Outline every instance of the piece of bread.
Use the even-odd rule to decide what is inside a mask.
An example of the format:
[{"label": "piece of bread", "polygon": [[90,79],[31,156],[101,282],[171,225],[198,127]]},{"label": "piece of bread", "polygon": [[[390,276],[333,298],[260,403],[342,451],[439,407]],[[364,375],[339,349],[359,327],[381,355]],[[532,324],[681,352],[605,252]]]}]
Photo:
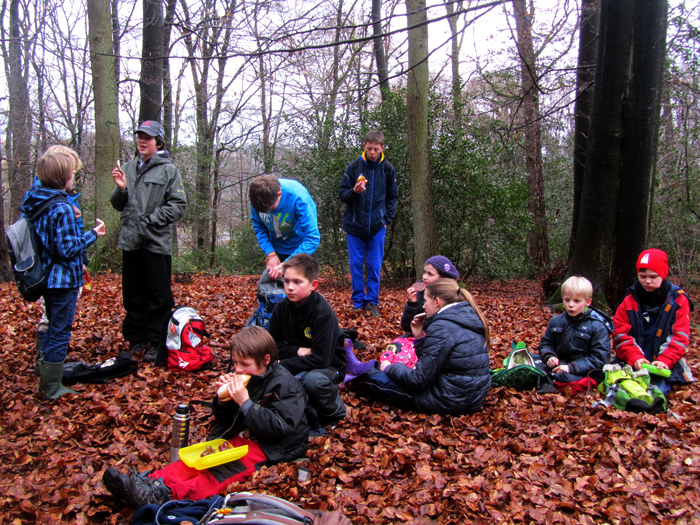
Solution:
[{"label": "piece of bread", "polygon": [[362,175],[361,175],[357,178],[357,182],[365,182],[366,180],[366,178]]},{"label": "piece of bread", "polygon": [[[228,390],[227,384],[223,384],[218,390],[217,395],[221,401],[227,400],[231,397]],[[244,386],[247,387],[248,383],[252,376],[245,374],[239,374],[240,377],[242,377]]]}]

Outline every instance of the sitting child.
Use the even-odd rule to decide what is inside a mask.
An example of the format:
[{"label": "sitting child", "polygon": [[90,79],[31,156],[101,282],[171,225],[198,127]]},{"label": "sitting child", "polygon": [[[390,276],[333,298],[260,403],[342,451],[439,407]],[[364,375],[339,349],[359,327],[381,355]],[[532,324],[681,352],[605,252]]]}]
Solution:
[{"label": "sitting child", "polygon": [[315,258],[307,254],[296,254],[283,262],[284,289],[286,297],[275,306],[267,329],[277,344],[280,364],[297,377],[305,389],[308,396],[307,417],[311,430],[320,435],[322,427],[333,426],[346,417],[346,410],[339,393],[339,385],[345,377],[346,363],[344,336],[334,312],[326,300],[317,292],[320,267]]},{"label": "sitting child", "polygon": [[671,375],[667,379],[656,374],[650,374],[651,383],[659,388],[665,395],[669,393],[673,384],[687,384],[695,380],[684,358],[685,351],[690,343],[689,334],[689,313],[693,308],[692,303],[683,290],[666,280],[669,269],[666,252],[656,249],[643,250],[636,263],[638,282],[628,289],[628,293],[617,308],[614,318],[613,342],[617,360],[629,364],[636,370],[640,370],[643,364],[649,364],[664,370],[671,370]]},{"label": "sitting child", "polygon": [[[422,280],[417,283],[407,290],[408,300],[404,308],[401,320],[401,328],[406,334],[411,334],[411,323],[416,315],[424,313],[424,292],[425,286],[441,278],[447,278],[458,279],[459,273],[450,260],[446,257],[439,255],[428,258],[424,265]],[[411,368],[415,367],[417,360],[414,345],[414,339],[412,335],[404,335],[393,340],[381,355],[379,360],[394,363],[401,363]],[[378,365],[378,361],[373,359],[365,363],[359,361],[354,353],[352,345],[346,341],[346,352],[348,364],[348,381]]]},{"label": "sitting child", "polygon": [[[152,473],[125,475],[112,466],[103,475],[104,486],[112,493],[136,508],[149,504],[162,504],[171,499],[181,500],[188,499],[195,500],[207,498],[225,490],[231,483],[244,480],[262,466],[296,459],[305,455],[308,445],[309,432],[305,416],[306,395],[298,381],[277,362],[278,354],[274,339],[261,327],[245,327],[231,339],[231,351],[236,374],[224,374],[215,382],[217,390],[227,384],[227,392],[221,397],[217,394],[213,403],[213,414],[217,423],[207,440],[226,438],[233,447],[248,445],[248,454],[239,460],[202,470],[188,467],[180,460]],[[244,384],[242,374],[251,375],[247,388]],[[242,437],[243,431],[248,437]]]},{"label": "sitting child", "polygon": [[[576,392],[590,386],[595,387],[602,377],[602,368],[609,360],[611,352],[610,337],[613,328],[612,322],[606,315],[591,307],[593,287],[590,281],[583,277],[574,276],[567,279],[561,286],[562,299],[566,312],[552,317],[538,347],[541,359],[552,372],[556,386],[560,388],[567,385],[571,386]],[[593,371],[597,371],[594,378],[589,376]]]},{"label": "sitting child", "polygon": [[385,395],[412,410],[429,414],[451,414],[458,415],[472,413],[481,408],[491,384],[489,369],[489,330],[487,321],[470,294],[453,279],[439,279],[426,286],[424,305],[426,317],[415,317],[411,324],[418,359],[414,369],[400,363],[380,362],[380,369],[375,368],[355,379],[353,383],[372,395]]}]

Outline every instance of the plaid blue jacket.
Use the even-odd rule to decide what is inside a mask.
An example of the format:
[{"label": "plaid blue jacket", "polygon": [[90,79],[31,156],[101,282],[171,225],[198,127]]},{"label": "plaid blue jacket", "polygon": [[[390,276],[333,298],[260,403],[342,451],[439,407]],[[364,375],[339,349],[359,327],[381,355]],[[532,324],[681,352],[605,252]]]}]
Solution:
[{"label": "plaid blue jacket", "polygon": [[[44,248],[41,259],[43,268],[51,267],[48,283],[48,288],[70,289],[79,287],[83,285],[83,254],[86,248],[96,242],[97,236],[93,229],[85,233],[80,233],[74,216],[74,212],[70,204],[59,202],[50,206],[34,223],[34,228]],[[34,208],[50,198],[58,194],[66,195],[64,191],[36,186],[28,191],[21,209],[22,214],[29,215]]]}]

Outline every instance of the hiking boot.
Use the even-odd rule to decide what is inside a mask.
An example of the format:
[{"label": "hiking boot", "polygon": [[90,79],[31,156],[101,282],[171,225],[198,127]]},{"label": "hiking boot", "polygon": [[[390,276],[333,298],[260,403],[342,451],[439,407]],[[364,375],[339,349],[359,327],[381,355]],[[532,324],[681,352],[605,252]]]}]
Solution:
[{"label": "hiking boot", "polygon": [[358,312],[366,310],[364,305],[362,306],[353,306],[352,309],[353,312]]},{"label": "hiking boot", "polygon": [[171,492],[163,482],[162,478],[154,480],[147,476],[148,472],[140,474],[135,470],[130,476],[119,472],[115,467],[110,467],[103,473],[103,483],[106,489],[115,496],[123,500],[136,509],[148,504],[154,504],[161,505],[171,499]]},{"label": "hiking boot", "polygon": [[381,317],[381,315],[379,311],[378,306],[372,303],[367,303],[364,308],[368,312],[374,317],[379,318],[377,317]]}]

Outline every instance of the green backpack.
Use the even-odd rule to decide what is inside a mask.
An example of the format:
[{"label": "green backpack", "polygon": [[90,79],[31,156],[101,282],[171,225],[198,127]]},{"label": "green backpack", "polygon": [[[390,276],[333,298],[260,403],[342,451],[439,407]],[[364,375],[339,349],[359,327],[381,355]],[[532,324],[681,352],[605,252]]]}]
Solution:
[{"label": "green backpack", "polygon": [[541,389],[549,380],[547,374],[537,368],[534,357],[528,352],[524,342],[517,342],[513,341],[512,349],[508,357],[503,361],[503,368],[490,370],[491,375],[492,387],[495,388],[503,386],[520,390]]},{"label": "green backpack", "polygon": [[599,403],[604,406],[612,406],[617,409],[633,412],[661,413],[667,411],[666,399],[662,392],[655,386],[651,385],[649,371],[645,368],[635,372],[630,365],[612,364],[604,365],[605,381],[598,385],[598,391],[606,398]]}]

